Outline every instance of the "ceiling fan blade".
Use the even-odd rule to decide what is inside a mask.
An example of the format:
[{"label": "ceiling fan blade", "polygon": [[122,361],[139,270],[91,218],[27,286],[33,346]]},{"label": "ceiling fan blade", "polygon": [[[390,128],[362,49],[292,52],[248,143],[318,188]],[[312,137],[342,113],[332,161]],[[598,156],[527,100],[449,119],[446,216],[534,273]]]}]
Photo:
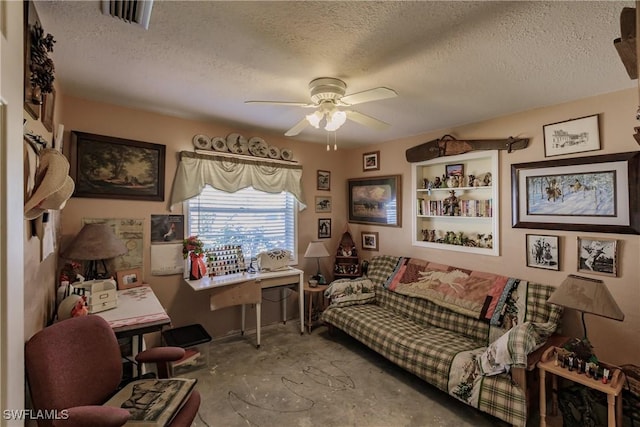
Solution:
[{"label": "ceiling fan blade", "polygon": [[265,104],[278,105],[289,106],[310,107],[316,107],[316,105],[308,103],[300,102],[295,102],[273,101],[264,101],[255,100],[251,101],[245,101],[245,104]]},{"label": "ceiling fan blade", "polygon": [[344,96],[340,99],[340,103],[343,103],[347,105],[353,105],[373,101],[396,97],[398,96],[394,90],[384,87],[380,87],[368,90]]},{"label": "ceiling fan blade", "polygon": [[384,130],[386,129],[391,125],[387,123],[380,120],[356,111],[346,111],[347,117],[348,119],[363,125],[373,128],[377,130]]},{"label": "ceiling fan blade", "polygon": [[285,136],[294,136],[298,135],[301,131],[309,125],[308,119],[304,118],[296,124],[292,128],[285,132]]}]

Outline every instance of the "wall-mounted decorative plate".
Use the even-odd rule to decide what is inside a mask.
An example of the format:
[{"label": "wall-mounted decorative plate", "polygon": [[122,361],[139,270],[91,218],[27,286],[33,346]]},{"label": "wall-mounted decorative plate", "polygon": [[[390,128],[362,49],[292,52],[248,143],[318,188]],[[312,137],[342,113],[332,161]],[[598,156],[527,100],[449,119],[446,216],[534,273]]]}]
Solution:
[{"label": "wall-mounted decorative plate", "polygon": [[280,151],[278,147],[273,146],[269,146],[268,151],[268,157],[272,159],[280,159]]},{"label": "wall-mounted decorative plate", "polygon": [[241,135],[237,133],[232,133],[227,136],[226,141],[227,146],[230,152],[237,154],[249,154],[248,146],[248,142],[246,138]]},{"label": "wall-mounted decorative plate", "polygon": [[293,159],[293,154],[291,150],[289,149],[282,149],[280,153],[282,159],[285,160],[289,160],[289,161]]},{"label": "wall-mounted decorative plate", "polygon": [[212,137],[211,142],[212,146],[215,151],[225,152],[229,151],[224,137]]},{"label": "wall-mounted decorative plate", "polygon": [[212,143],[211,139],[207,136],[205,135],[199,134],[194,136],[192,141],[195,148],[198,149],[211,149],[212,147]]},{"label": "wall-mounted decorative plate", "polygon": [[249,151],[253,156],[262,157],[267,157],[268,153],[268,145],[265,140],[259,137],[251,137],[249,140]]}]

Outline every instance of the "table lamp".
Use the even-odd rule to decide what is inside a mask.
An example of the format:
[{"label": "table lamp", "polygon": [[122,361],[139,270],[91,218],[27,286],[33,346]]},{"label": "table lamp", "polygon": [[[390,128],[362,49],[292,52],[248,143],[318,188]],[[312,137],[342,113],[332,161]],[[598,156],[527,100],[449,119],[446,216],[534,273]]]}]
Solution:
[{"label": "table lamp", "polygon": [[[106,224],[86,224],[81,230],[68,247],[61,253],[61,257],[72,260],[87,261],[85,268],[85,279],[88,280],[100,279],[109,277],[105,260],[114,258],[127,253],[127,249],[124,243],[115,234],[110,226]],[[98,264],[102,263],[102,272],[98,272]]]},{"label": "table lamp", "polygon": [[317,241],[313,241],[309,243],[309,244],[304,255],[305,258],[317,258],[317,274],[311,278],[317,280],[319,284],[325,284],[326,282],[320,271],[320,267],[319,260],[320,257],[326,257],[330,256],[323,242]]},{"label": "table lamp", "polygon": [[586,325],[585,320],[585,313],[588,313],[621,321],[624,320],[624,314],[618,306],[602,280],[594,279],[570,274],[553,293],[548,300],[548,302],[564,307],[580,311],[584,334],[584,341],[588,342]]}]

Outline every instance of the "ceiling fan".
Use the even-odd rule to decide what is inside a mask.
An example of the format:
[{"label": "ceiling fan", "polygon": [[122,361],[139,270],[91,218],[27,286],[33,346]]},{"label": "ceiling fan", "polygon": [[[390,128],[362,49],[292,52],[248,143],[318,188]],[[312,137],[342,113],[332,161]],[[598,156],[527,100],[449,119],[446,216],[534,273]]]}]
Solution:
[{"label": "ceiling fan", "polygon": [[245,101],[245,103],[282,105],[287,106],[297,106],[305,108],[316,108],[316,111],[306,116],[285,133],[286,136],[296,136],[305,128],[310,125],[316,128],[320,128],[321,120],[325,120],[324,130],[335,131],[344,124],[347,119],[378,130],[383,130],[391,125],[385,122],[359,112],[347,109],[342,109],[338,107],[348,107],[358,104],[395,97],[397,93],[393,90],[385,87],[379,87],[348,95],[345,95],[347,86],[345,82],[337,78],[323,77],[312,80],[309,84],[311,103],[276,101]]}]

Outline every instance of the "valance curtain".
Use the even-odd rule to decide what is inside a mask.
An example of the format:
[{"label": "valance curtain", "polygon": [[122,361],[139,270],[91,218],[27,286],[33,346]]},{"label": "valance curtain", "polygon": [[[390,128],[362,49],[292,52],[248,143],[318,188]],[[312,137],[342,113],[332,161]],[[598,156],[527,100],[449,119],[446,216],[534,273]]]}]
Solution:
[{"label": "valance curtain", "polygon": [[257,190],[272,193],[289,192],[299,201],[299,210],[306,209],[302,189],[302,166],[297,164],[290,164],[270,161],[262,159],[241,158],[214,154],[210,155],[186,151],[182,151],[173,186],[170,205],[170,211],[176,205],[200,194],[206,184],[223,191],[234,192],[250,186]]}]

